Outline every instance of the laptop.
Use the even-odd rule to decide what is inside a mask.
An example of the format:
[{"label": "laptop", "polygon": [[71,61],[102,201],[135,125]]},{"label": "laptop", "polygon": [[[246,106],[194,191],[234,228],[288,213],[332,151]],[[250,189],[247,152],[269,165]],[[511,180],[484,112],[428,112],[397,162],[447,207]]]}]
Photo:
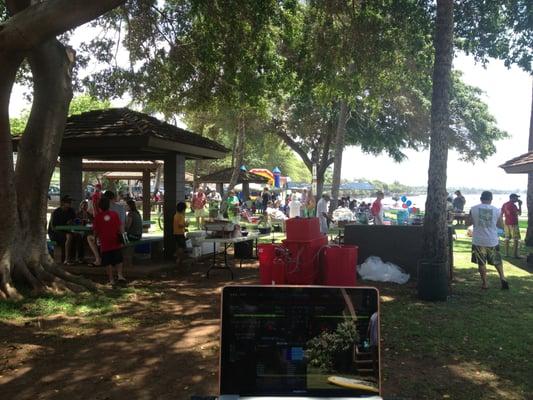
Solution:
[{"label": "laptop", "polygon": [[381,399],[379,339],[379,294],[376,288],[363,287],[274,286],[227,286],[222,289],[219,400],[314,399]]}]

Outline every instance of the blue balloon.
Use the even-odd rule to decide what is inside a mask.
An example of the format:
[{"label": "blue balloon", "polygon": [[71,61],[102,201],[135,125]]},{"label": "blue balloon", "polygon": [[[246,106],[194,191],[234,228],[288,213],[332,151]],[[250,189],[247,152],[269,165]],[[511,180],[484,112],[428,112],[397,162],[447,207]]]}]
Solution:
[{"label": "blue balloon", "polygon": [[406,203],[409,208],[412,204],[412,201],[410,200],[409,199]]},{"label": "blue balloon", "polygon": [[405,195],[401,197],[401,201],[405,203],[407,201],[407,197]]}]

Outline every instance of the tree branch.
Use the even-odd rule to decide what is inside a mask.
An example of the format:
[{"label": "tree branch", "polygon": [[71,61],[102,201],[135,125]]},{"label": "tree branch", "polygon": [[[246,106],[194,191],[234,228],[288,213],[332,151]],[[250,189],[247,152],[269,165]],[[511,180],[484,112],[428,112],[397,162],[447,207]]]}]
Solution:
[{"label": "tree branch", "polygon": [[312,172],[312,161],[303,149],[299,146],[297,142],[287,134],[284,130],[277,127],[275,130],[276,134],[294,151],[298,154],[308,169]]},{"label": "tree branch", "polygon": [[0,54],[12,51],[27,51],[46,40],[92,20],[123,3],[126,0],[49,0],[45,2],[37,3],[19,12],[0,26]]}]

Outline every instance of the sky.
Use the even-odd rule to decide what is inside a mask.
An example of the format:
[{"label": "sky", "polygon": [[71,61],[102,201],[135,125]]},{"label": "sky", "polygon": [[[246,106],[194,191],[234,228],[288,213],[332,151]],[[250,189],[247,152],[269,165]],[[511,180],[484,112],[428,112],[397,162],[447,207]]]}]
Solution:
[{"label": "sky", "polygon": [[[510,138],[496,142],[497,152],[485,162],[477,161],[473,164],[459,161],[457,152],[449,152],[447,186],[451,188],[462,187],[473,187],[483,189],[495,189],[517,191],[527,191],[527,174],[507,174],[498,166],[510,159],[527,152],[532,95],[532,77],[515,66],[508,70],[501,61],[493,60],[485,67],[475,63],[472,57],[461,54],[454,59],[454,67],[462,71],[464,83],[481,88],[485,93],[483,99],[488,105],[490,112],[495,116],[499,128],[508,132]],[[400,163],[395,162],[385,154],[379,156],[364,154],[358,147],[349,147],[343,154],[342,178],[351,180],[360,178],[375,179],[390,183],[395,181],[412,186],[425,186],[427,182],[427,174],[429,159],[429,151],[406,151],[408,159]]]},{"label": "sky", "polygon": [[[507,174],[498,166],[510,159],[527,152],[531,106],[532,77],[517,67],[506,68],[501,61],[493,60],[485,67],[474,62],[473,58],[459,53],[454,60],[454,67],[463,72],[463,80],[468,84],[481,88],[485,93],[483,100],[488,104],[490,112],[496,117],[499,128],[508,132],[509,138],[497,142],[497,153],[483,162],[468,163],[459,161],[457,152],[449,152],[447,186],[451,188],[468,187],[517,191],[525,191],[527,186],[527,176],[523,174]],[[427,174],[429,159],[429,151],[406,151],[407,159],[400,163],[394,161],[385,154],[377,156],[365,154],[357,147],[348,147],[343,154],[342,178],[350,180],[363,178],[391,183],[395,181],[412,186],[425,186],[427,182]],[[10,116],[17,116],[25,108],[30,108],[23,98],[23,88],[16,86],[11,96]],[[125,106],[130,99],[112,100],[113,106]]]}]

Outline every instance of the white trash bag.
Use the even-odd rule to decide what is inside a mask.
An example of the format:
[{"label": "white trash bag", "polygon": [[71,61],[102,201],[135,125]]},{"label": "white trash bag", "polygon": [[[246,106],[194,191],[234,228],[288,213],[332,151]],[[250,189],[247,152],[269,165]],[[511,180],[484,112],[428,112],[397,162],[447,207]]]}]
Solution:
[{"label": "white trash bag", "polygon": [[406,273],[398,266],[389,262],[386,263],[382,261],[380,257],[375,256],[371,256],[366,259],[364,263],[358,266],[357,269],[363,280],[368,280],[384,282],[392,282],[400,284],[404,284],[410,279],[410,275]]}]

